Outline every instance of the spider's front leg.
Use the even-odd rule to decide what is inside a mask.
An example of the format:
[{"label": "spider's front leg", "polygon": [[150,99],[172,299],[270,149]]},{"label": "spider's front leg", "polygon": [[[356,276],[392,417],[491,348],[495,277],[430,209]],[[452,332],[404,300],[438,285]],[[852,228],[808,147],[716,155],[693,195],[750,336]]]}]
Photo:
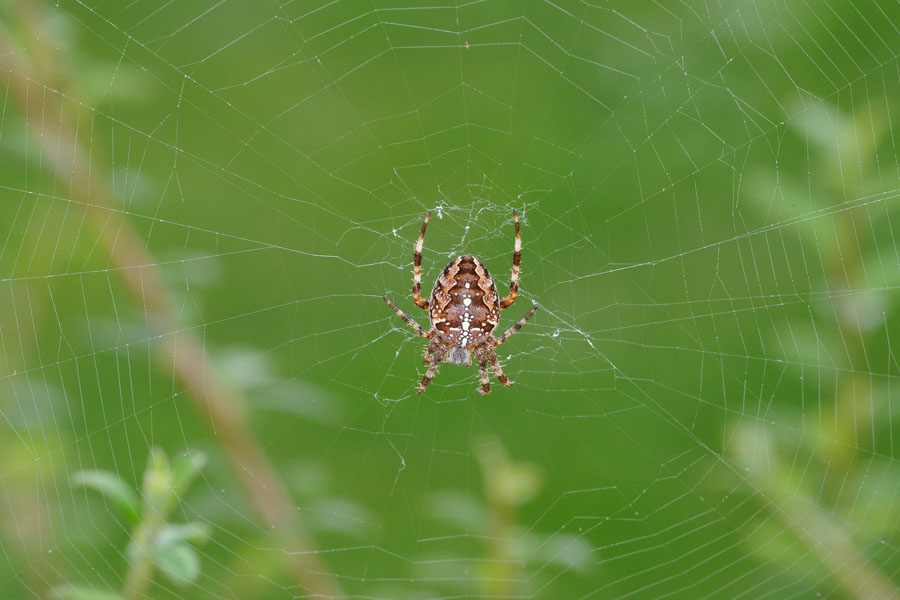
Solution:
[{"label": "spider's front leg", "polygon": [[517,213],[514,209],[513,214],[515,226],[515,237],[513,263],[511,274],[509,294],[499,304],[499,309],[504,309],[512,305],[516,298],[518,290],[518,281],[520,268],[522,244],[520,234],[519,218]]},{"label": "spider's front leg", "polygon": [[512,335],[522,328],[538,309],[538,305],[534,305],[530,311],[518,322],[508,330],[499,338],[492,338],[492,342],[495,347],[503,343]]},{"label": "spider's front leg", "polygon": [[423,248],[425,232],[427,227],[431,211],[428,211],[421,229],[419,237],[416,244],[414,255],[414,282],[412,291],[413,293],[413,300],[418,307],[429,310],[429,302],[421,297],[420,293],[421,287],[421,253]]}]

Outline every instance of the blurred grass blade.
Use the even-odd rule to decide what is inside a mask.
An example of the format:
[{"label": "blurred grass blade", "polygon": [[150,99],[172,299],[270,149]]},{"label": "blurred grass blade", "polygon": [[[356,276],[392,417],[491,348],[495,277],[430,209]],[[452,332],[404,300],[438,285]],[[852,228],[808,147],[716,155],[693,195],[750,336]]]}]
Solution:
[{"label": "blurred grass blade", "polygon": [[99,492],[109,499],[124,516],[134,524],[140,522],[140,502],[134,491],[116,474],[105,471],[80,471],[73,474],[71,480],[73,484],[90,488]]}]

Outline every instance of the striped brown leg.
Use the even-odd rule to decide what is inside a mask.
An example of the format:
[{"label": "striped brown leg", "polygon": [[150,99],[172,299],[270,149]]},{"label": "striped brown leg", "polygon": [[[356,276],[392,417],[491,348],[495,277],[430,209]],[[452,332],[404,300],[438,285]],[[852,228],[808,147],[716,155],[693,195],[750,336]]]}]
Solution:
[{"label": "striped brown leg", "polygon": [[425,232],[431,212],[429,211],[426,215],[424,222],[421,229],[420,235],[417,241],[414,254],[414,274],[413,299],[416,305],[427,310],[429,307],[429,303],[421,297],[420,293],[421,287],[421,253],[423,248]]},{"label": "striped brown leg", "polygon": [[490,393],[489,373],[488,369],[487,358],[484,354],[479,353],[478,357],[480,368],[481,388],[476,388],[481,395],[485,395]]},{"label": "striped brown leg", "polygon": [[443,356],[443,353],[439,347],[431,354],[429,366],[423,379],[417,388],[417,393],[421,394],[425,389],[433,378],[438,368],[440,362]]},{"label": "striped brown leg", "polygon": [[420,336],[424,338],[429,339],[433,337],[434,331],[430,332],[426,332],[422,327],[403,312],[390,300],[385,296],[383,296],[384,301],[408,324],[417,331]]},{"label": "striped brown leg", "polygon": [[508,338],[522,327],[538,309],[538,305],[534,305],[527,315],[509,329],[499,338],[493,338],[493,345],[497,346],[505,342]]},{"label": "striped brown leg", "polygon": [[510,289],[508,296],[503,299],[499,305],[499,309],[504,309],[511,305],[516,299],[518,288],[518,280],[520,267],[521,253],[521,241],[520,234],[519,219],[516,211],[513,211],[515,226],[515,238],[513,264],[511,276]]},{"label": "striped brown leg", "polygon": [[502,370],[495,352],[492,347],[488,347],[486,354],[490,361],[496,378],[505,386],[510,386],[514,385],[514,382],[510,380],[505,375]]}]

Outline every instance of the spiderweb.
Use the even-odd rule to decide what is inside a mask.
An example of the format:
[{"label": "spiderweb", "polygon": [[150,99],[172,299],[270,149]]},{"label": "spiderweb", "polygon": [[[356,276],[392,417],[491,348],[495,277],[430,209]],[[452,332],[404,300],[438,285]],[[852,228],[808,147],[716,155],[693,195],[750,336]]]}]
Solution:
[{"label": "spiderweb", "polygon": [[[5,598],[47,597],[64,583],[131,597],[194,598],[316,597],[301,573],[313,570],[349,598],[896,598],[900,571],[900,470],[894,421],[898,418],[899,162],[896,138],[900,12],[895,2],[430,2],[215,2],[14,4],[0,11],[10,42],[0,47],[0,351],[0,590]],[[416,395],[425,343],[383,304],[383,293],[425,327],[428,318],[410,300],[413,247],[426,210],[433,211],[423,254],[424,290],[453,256],[475,254],[506,293],[513,250],[512,209],[522,216],[523,255],[519,299],[500,316],[503,331],[539,303],[538,314],[497,351],[514,387],[477,395],[478,369],[443,365],[424,395]],[[174,456],[203,451],[210,461],[178,503],[173,519],[208,526],[194,582],[178,586],[156,575],[151,586],[128,596],[131,527],[108,498],[73,482],[73,472],[102,470],[138,489],[152,447]],[[263,467],[233,458],[234,437],[205,390],[212,380],[231,390],[285,489],[292,527],[266,525],[245,490],[269,485]],[[216,373],[200,365],[197,386],[184,381],[192,351],[181,339],[198,339]],[[319,561],[292,577],[292,559]]]}]

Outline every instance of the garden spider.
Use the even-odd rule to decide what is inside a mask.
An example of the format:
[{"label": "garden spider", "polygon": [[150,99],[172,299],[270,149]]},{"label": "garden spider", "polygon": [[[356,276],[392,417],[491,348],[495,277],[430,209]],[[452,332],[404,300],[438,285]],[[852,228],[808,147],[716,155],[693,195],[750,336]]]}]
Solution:
[{"label": "garden spider", "polygon": [[513,210],[516,234],[509,295],[500,301],[493,279],[478,258],[467,255],[457,257],[446,266],[435,283],[429,302],[421,298],[421,254],[426,229],[430,215],[430,210],[426,215],[415,249],[413,299],[416,305],[429,311],[433,329],[427,332],[384,295],[383,300],[422,337],[430,340],[424,355],[424,362],[430,366],[416,391],[421,394],[434,376],[441,362],[471,366],[471,355],[475,354],[480,366],[481,387],[476,389],[482,394],[490,393],[488,362],[501,383],[509,387],[513,382],[504,375],[494,349],[522,327],[539,307],[535,304],[527,315],[497,339],[490,334],[498,324],[500,310],[512,305],[516,298],[521,255],[521,243],[518,214]]}]

